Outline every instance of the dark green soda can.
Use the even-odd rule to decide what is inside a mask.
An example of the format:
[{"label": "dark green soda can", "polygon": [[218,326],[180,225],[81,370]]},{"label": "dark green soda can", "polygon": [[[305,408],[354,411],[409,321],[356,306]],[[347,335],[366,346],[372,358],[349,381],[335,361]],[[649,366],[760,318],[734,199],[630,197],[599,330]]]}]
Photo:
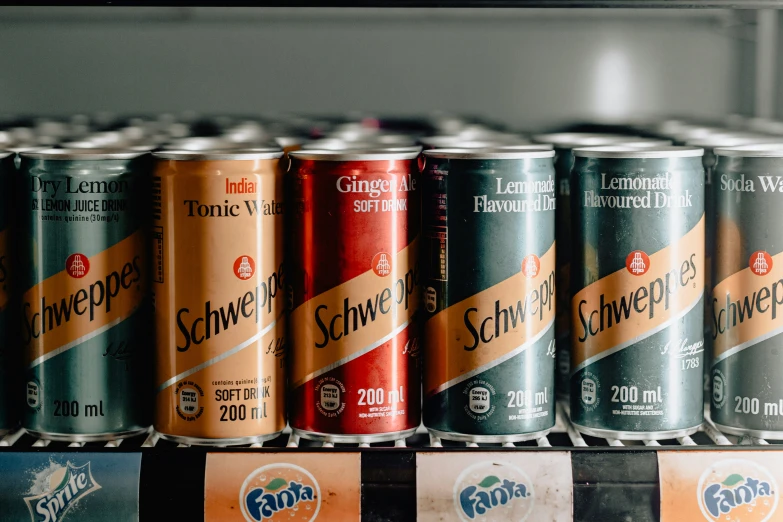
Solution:
[{"label": "dark green soda can", "polygon": [[704,173],[702,165],[703,149],[688,147],[657,147],[642,149],[620,146],[574,149],[575,162],[571,177],[573,251],[572,288],[572,340],[571,419],[579,431],[589,435],[620,439],[665,439],[688,435],[697,431],[703,420],[703,395],[704,333],[703,329],[704,259]]},{"label": "dark green soda can", "polygon": [[12,201],[11,192],[13,177],[15,170],[14,159],[15,155],[11,152],[0,151],[0,340],[0,397],[0,436],[16,426],[18,420],[16,407],[13,397],[15,388],[12,381],[17,373],[14,369],[16,361],[12,346],[14,329],[11,323],[11,314],[13,310],[13,290],[11,286],[11,236],[12,232],[10,227]]},{"label": "dark green soda can", "polygon": [[783,206],[783,143],[762,145],[748,145],[714,149],[717,160],[713,173],[715,252],[713,259],[713,287],[709,309],[713,343],[711,408],[711,418],[720,429],[726,433],[773,439],[783,439],[783,230],[780,224],[780,213]]},{"label": "dark green soda can", "polygon": [[717,218],[715,214],[715,207],[716,193],[714,189],[714,173],[717,157],[714,152],[715,148],[735,147],[769,142],[773,142],[777,138],[771,137],[758,137],[728,134],[720,134],[689,141],[686,145],[704,148],[703,165],[705,172],[705,311],[704,329],[705,334],[704,395],[706,404],[709,400],[711,393],[712,339],[712,289],[715,283],[713,275]]},{"label": "dark green soda can", "polygon": [[454,440],[481,442],[508,442],[537,438],[546,434],[555,423],[554,379],[555,363],[555,177],[552,150],[434,149],[423,152],[422,264],[425,318],[424,424],[433,435]]},{"label": "dark green soda can", "polygon": [[48,440],[91,441],[127,437],[148,429],[151,418],[150,384],[151,372],[148,246],[147,222],[150,216],[149,154],[117,150],[49,149],[22,153],[17,183],[21,293],[21,337],[23,357],[25,400],[21,424],[30,432]]}]

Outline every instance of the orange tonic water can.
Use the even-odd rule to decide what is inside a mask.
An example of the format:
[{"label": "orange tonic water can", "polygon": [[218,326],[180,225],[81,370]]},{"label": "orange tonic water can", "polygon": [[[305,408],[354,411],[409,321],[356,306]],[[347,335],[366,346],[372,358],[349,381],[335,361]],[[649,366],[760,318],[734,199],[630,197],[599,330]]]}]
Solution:
[{"label": "orange tonic water can", "polygon": [[285,309],[283,260],[284,196],[283,173],[279,167],[280,149],[213,151],[164,151],[155,153],[153,245],[153,287],[155,312],[157,367],[155,428],[164,438],[188,444],[245,444],[274,438],[285,428]]}]

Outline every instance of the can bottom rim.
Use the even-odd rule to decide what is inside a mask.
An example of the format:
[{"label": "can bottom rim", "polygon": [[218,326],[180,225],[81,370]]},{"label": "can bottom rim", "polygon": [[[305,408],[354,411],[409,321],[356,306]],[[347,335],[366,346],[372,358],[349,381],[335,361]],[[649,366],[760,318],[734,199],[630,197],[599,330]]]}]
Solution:
[{"label": "can bottom rim", "polygon": [[487,435],[476,435],[452,432],[446,432],[429,428],[428,429],[431,435],[444,439],[461,442],[490,443],[496,443],[519,442],[534,440],[547,436],[551,431],[552,427],[544,430],[521,434]]},{"label": "can bottom rim", "polygon": [[622,440],[635,440],[639,441],[648,440],[662,440],[673,439],[692,435],[700,430],[703,424],[688,428],[662,431],[626,431],[603,429],[594,428],[583,426],[573,423],[576,430],[582,434],[595,437]]},{"label": "can bottom rim", "polygon": [[84,434],[72,434],[48,432],[26,429],[27,433],[35,437],[46,440],[62,442],[101,442],[134,437],[148,432],[149,428],[142,428],[127,431],[106,433]]},{"label": "can bottom rim", "polygon": [[783,440],[783,431],[777,431],[759,430],[728,426],[717,423],[713,422],[718,429],[723,433],[738,436],[749,436],[762,439]]},{"label": "can bottom rim", "polygon": [[416,432],[416,428],[406,430],[376,434],[333,434],[314,432],[293,428],[293,434],[309,440],[337,443],[369,443],[394,441],[407,438],[411,436]]},{"label": "can bottom rim", "polygon": [[282,430],[276,432],[262,435],[232,438],[204,438],[175,435],[158,432],[161,438],[165,440],[182,444],[194,446],[230,446],[251,444],[263,442],[277,438],[282,434]]}]

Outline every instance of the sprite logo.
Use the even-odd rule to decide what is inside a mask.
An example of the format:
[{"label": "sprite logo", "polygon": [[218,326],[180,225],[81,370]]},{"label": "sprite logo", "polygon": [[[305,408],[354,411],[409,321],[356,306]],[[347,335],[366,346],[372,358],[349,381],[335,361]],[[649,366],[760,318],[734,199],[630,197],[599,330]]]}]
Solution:
[{"label": "sprite logo", "polygon": [[43,487],[47,492],[24,498],[30,512],[32,522],[56,522],[64,520],[70,508],[87,495],[101,488],[91,475],[90,462],[78,467],[68,462],[65,467],[54,465],[49,467],[36,482],[43,481]]},{"label": "sprite logo", "polygon": [[705,470],[700,479],[698,489],[699,508],[708,521],[763,522],[770,520],[777,506],[778,500],[778,493],[776,481],[769,471],[754,462],[742,459],[727,459],[715,463]]},{"label": "sprite logo", "polygon": [[463,522],[501,520],[513,520],[522,522],[528,518],[534,507],[534,494],[532,482],[522,470],[510,464],[495,462],[480,462],[465,469],[457,479],[454,489],[454,504],[459,517]]},{"label": "sprite logo", "polygon": [[302,467],[285,463],[276,463],[256,469],[245,480],[240,491],[240,504],[243,516],[248,522],[277,521],[311,522],[315,519],[320,509],[321,500],[320,489],[317,482],[311,473]]}]

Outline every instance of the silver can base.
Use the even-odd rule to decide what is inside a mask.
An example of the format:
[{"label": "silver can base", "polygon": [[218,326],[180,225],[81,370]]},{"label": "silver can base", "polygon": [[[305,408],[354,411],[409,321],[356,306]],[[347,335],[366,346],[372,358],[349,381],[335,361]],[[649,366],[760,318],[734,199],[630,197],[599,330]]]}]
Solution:
[{"label": "silver can base", "polygon": [[693,427],[682,429],[662,431],[624,431],[601,429],[582,426],[574,423],[575,429],[582,434],[595,437],[622,440],[664,440],[677,438],[692,435],[700,430],[702,424]]},{"label": "silver can base", "polygon": [[274,439],[278,437],[282,434],[282,430],[274,433],[255,436],[232,438],[201,438],[195,437],[174,435],[158,432],[162,439],[180,444],[195,446],[232,446],[259,443]]},{"label": "silver can base", "polygon": [[720,431],[726,434],[741,436],[749,436],[761,439],[779,440],[783,440],[783,431],[775,431],[759,430],[728,426],[717,423],[713,422]]},{"label": "silver can base", "polygon": [[531,440],[535,440],[548,435],[552,428],[535,432],[521,434],[491,435],[476,435],[442,431],[428,428],[431,435],[438,437],[442,439],[462,442],[485,443],[499,443],[522,442]]},{"label": "silver can base", "polygon": [[68,442],[102,442],[128,438],[144,434],[148,432],[148,428],[120,432],[89,434],[71,434],[47,432],[26,429],[27,433],[35,437],[46,440]]},{"label": "silver can base", "polygon": [[394,441],[407,438],[415,434],[416,428],[408,430],[377,434],[331,434],[307,431],[293,428],[293,433],[298,436],[305,439],[324,442],[339,443],[373,443]]}]

